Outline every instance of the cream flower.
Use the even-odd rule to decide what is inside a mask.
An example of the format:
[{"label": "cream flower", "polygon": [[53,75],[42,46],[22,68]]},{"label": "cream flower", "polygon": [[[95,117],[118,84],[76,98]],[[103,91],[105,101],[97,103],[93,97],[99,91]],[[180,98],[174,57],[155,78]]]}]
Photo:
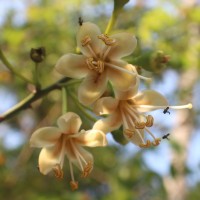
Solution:
[{"label": "cream flower", "polygon": [[[95,129],[101,130],[105,133],[107,133],[117,129],[123,124],[123,133],[125,138],[131,142],[141,147],[149,147],[152,145],[157,146],[160,142],[161,138],[156,138],[153,134],[149,129],[149,127],[153,126],[154,120],[153,116],[150,115],[146,116],[142,113],[152,111],[158,109],[167,109],[171,108],[173,109],[192,108],[192,104],[185,105],[181,106],[169,106],[167,100],[159,93],[153,90],[145,90],[139,93],[136,93],[137,90],[135,88],[135,95],[132,96],[132,98],[124,100],[120,99],[116,99],[112,97],[104,97],[100,99],[95,103],[94,112],[99,115],[105,114],[109,114],[109,116],[103,119],[98,120],[93,127]],[[145,142],[145,131],[153,138],[153,141],[147,140]],[[127,96],[126,94],[123,95]]]},{"label": "cream flower", "polygon": [[[79,30],[77,34],[77,44],[81,51],[83,55],[69,54],[64,55],[58,60],[55,69],[60,73],[68,77],[75,78],[79,79],[85,77],[79,88],[78,93],[78,97],[80,102],[85,105],[89,105],[98,99],[104,92],[107,86],[108,79],[113,84],[114,88],[116,88],[123,91],[128,90],[135,78],[136,74],[132,71],[132,67],[125,62],[121,60],[122,57],[130,55],[136,47],[136,38],[132,35],[128,33],[121,33],[115,34],[110,37],[107,35],[101,33],[99,27],[92,23],[86,22],[81,25]],[[145,79],[144,77],[137,75],[140,77]]]},{"label": "cream flower", "polygon": [[91,171],[93,167],[93,156],[87,151],[82,147],[85,146],[90,147],[105,146],[107,143],[106,138],[104,133],[98,130],[89,130],[87,131],[83,130],[79,132],[79,129],[82,123],[80,118],[76,113],[68,112],[60,117],[57,121],[58,127],[47,127],[41,128],[35,131],[32,135],[30,141],[31,147],[37,147],[42,148],[39,157],[39,169],[41,173],[45,175],[53,170],[57,178],[63,178],[63,171],[62,171],[64,160],[65,154],[69,161],[71,180],[70,184],[73,191],[78,188],[78,182],[74,180],[73,167],[72,163],[77,166],[82,172],[82,177],[87,177]]}]

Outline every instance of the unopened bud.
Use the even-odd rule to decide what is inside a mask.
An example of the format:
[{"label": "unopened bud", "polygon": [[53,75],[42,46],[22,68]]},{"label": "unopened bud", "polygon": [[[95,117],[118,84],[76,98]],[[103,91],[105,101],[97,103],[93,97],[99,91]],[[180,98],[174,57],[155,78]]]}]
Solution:
[{"label": "unopened bud", "polygon": [[46,53],[45,48],[44,47],[40,47],[38,48],[34,49],[36,48],[31,48],[30,55],[30,56],[33,62],[34,61],[35,63],[39,63],[43,61],[45,57]]}]

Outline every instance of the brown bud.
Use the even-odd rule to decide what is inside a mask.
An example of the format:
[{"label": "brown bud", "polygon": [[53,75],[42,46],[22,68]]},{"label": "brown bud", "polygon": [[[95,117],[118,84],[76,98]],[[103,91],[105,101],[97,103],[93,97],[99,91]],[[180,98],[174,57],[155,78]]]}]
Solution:
[{"label": "brown bud", "polygon": [[33,62],[38,63],[42,62],[44,60],[46,53],[45,48],[44,47],[40,47],[38,48],[34,49],[36,48],[31,48],[30,55],[31,58]]}]

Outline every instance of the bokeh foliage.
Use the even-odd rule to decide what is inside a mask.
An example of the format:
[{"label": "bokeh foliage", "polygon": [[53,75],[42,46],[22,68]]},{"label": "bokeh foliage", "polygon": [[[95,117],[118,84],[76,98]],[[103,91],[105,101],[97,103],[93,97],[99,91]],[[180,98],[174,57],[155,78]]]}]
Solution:
[{"label": "bokeh foliage", "polygon": [[[52,174],[43,177],[37,170],[37,158],[40,150],[31,150],[28,145],[28,138],[36,127],[44,126],[55,124],[56,119],[61,113],[61,95],[59,91],[53,91],[44,98],[34,103],[32,108],[22,112],[4,124],[17,130],[27,138],[25,144],[13,150],[8,149],[0,142],[0,199],[20,200],[29,199],[45,200],[70,199],[79,200],[100,199],[105,200],[112,199],[135,199],[154,200],[167,199],[166,193],[161,176],[157,173],[150,170],[143,160],[142,155],[147,150],[138,152],[129,158],[124,158],[123,138],[114,138],[121,144],[92,150],[95,160],[95,168],[89,179],[84,180],[80,179],[80,189],[75,192],[70,191],[67,178],[61,181],[55,180]],[[39,67],[41,85],[44,87],[62,78],[54,70],[55,61],[63,54],[76,51],[76,31],[78,27],[78,19],[81,15],[84,21],[91,21],[99,25],[103,33],[109,21],[113,1],[97,0],[87,0],[83,1],[73,0],[64,1],[60,0],[39,0],[34,3],[27,4],[26,21],[20,25],[12,23],[17,13],[10,11],[0,29],[0,46],[7,58],[17,70],[30,79],[33,78],[34,65],[29,56],[29,49],[42,46],[46,48],[47,55],[45,60]],[[137,36],[138,45],[133,55],[125,58],[131,63],[151,72],[154,77],[159,81],[165,76],[165,70],[172,69],[180,73],[185,71],[192,67],[200,69],[200,46],[199,33],[195,28],[199,29],[200,17],[200,6],[187,7],[181,6],[178,1],[171,2],[160,0],[158,5],[151,7],[137,0],[135,6],[121,8],[127,1],[117,1],[120,5],[120,9],[115,5],[117,20],[109,34],[121,31],[127,31]],[[11,73],[0,62],[0,86],[14,94],[19,101],[30,92],[32,86]],[[76,99],[68,95],[68,110],[79,113],[84,123],[83,128],[88,128],[92,126],[93,120],[83,112],[84,107],[78,107]],[[188,199],[200,199],[199,188],[199,183],[188,192]],[[79,82],[68,88],[69,92],[75,93]],[[64,170],[65,177],[69,177],[69,171],[67,163]],[[179,99],[182,91],[178,92],[176,98]],[[170,58],[169,62],[164,59]],[[177,172],[171,171],[172,175]],[[76,177],[80,177],[77,172]]]}]

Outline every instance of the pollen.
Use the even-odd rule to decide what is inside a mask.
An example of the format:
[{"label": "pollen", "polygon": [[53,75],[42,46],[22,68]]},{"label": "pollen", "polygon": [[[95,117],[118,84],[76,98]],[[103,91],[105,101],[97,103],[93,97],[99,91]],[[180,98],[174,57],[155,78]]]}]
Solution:
[{"label": "pollen", "polygon": [[129,129],[125,129],[124,132],[124,133],[129,139],[134,135],[134,131],[133,131]]},{"label": "pollen", "polygon": [[93,167],[93,166],[92,162],[88,162],[85,167],[81,175],[82,179],[83,178],[89,177],[88,176],[90,173]]},{"label": "pollen", "polygon": [[107,46],[112,46],[116,44],[116,40],[112,38],[105,34],[102,34],[97,37],[102,40]]},{"label": "pollen", "polygon": [[161,139],[160,138],[156,138],[154,142],[150,143],[154,146],[158,146],[160,143]]},{"label": "pollen", "polygon": [[94,58],[91,57],[87,59],[86,62],[88,66],[89,69],[92,70],[97,71],[95,72],[102,73],[104,70],[104,62],[100,60],[96,61],[95,62]]},{"label": "pollen", "polygon": [[63,177],[63,172],[61,168],[60,164],[56,164],[54,168],[53,167],[54,174],[57,179],[62,179]]},{"label": "pollen", "polygon": [[150,115],[149,114],[146,118],[146,119],[147,120],[145,124],[148,128],[149,127],[153,126],[154,118]]},{"label": "pollen", "polygon": [[144,129],[146,125],[146,123],[144,122],[137,122],[136,120],[135,124],[135,128],[138,129]]},{"label": "pollen", "polygon": [[78,182],[76,181],[71,181],[70,184],[70,186],[72,190],[73,191],[78,189]]},{"label": "pollen", "polygon": [[89,35],[85,36],[85,37],[81,42],[81,43],[83,47],[86,46],[91,43],[91,39]]},{"label": "pollen", "polygon": [[143,144],[142,142],[139,146],[139,147],[144,148],[148,148],[152,145],[151,144],[150,140],[147,140],[146,143]]}]

